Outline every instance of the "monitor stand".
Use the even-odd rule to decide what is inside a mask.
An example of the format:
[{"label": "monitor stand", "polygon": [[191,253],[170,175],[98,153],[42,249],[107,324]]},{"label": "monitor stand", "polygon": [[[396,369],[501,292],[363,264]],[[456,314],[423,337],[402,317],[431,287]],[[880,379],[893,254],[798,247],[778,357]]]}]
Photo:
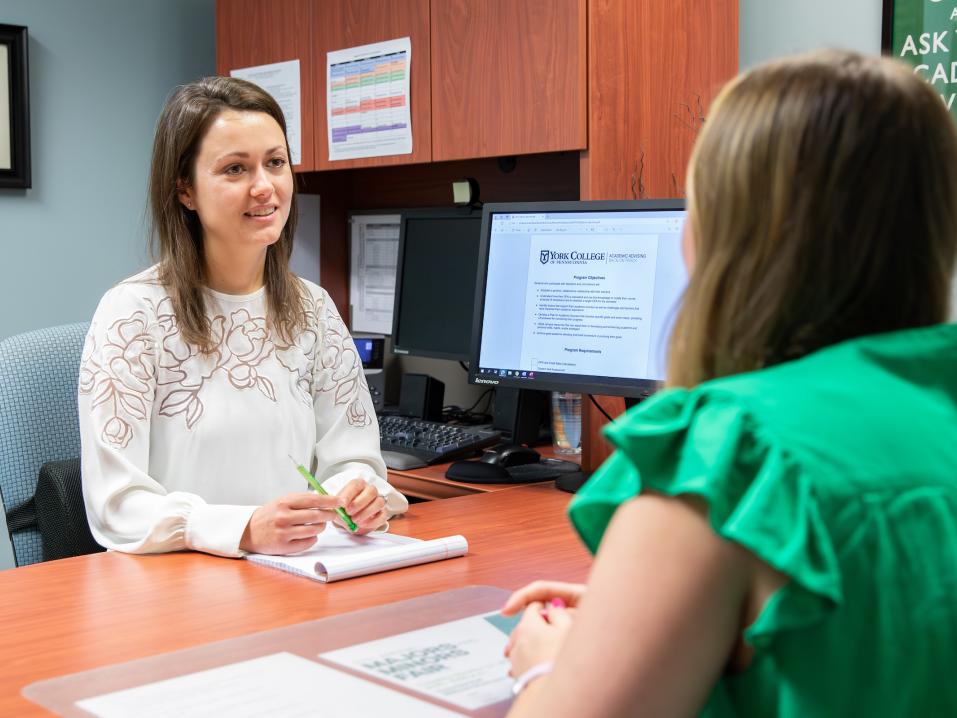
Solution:
[{"label": "monitor stand", "polygon": [[651,391],[645,391],[640,395],[636,397],[623,397],[625,409],[626,411],[632,408],[638,404],[651,396]]}]

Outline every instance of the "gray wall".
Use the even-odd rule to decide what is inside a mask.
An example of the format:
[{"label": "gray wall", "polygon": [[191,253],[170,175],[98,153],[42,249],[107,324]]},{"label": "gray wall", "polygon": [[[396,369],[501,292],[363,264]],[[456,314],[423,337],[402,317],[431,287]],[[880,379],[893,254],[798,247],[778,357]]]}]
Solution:
[{"label": "gray wall", "polygon": [[882,9],[880,0],[743,0],[739,1],[739,46],[740,68],[745,69],[770,58],[826,47],[842,48],[877,54],[880,50]]},{"label": "gray wall", "polygon": [[153,128],[166,95],[175,85],[215,72],[214,0],[0,0],[0,23],[28,26],[30,74],[33,188],[26,190],[0,189],[0,339],[25,330],[90,318],[101,295],[114,283],[149,264],[145,244],[145,195]]},{"label": "gray wall", "polygon": [[[0,189],[0,339],[30,329],[89,319],[101,295],[115,282],[148,265],[144,225],[145,195],[153,127],[167,93],[176,85],[215,71],[214,0],[0,0],[0,23],[29,27],[29,59],[32,189],[21,190]],[[5,523],[0,515],[0,570],[14,565]]]}]

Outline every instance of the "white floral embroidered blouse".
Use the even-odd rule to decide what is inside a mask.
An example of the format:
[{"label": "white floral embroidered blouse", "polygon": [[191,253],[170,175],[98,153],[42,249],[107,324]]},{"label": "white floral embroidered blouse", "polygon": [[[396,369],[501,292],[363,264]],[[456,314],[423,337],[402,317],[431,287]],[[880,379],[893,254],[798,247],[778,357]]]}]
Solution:
[{"label": "white floral embroidered blouse", "polygon": [[168,294],[156,280],[155,266],[108,290],[96,310],[84,349],[78,380],[84,500],[93,535],[105,547],[132,553],[151,553],[190,549],[226,556],[242,556],[238,543],[255,508],[284,494],[308,489],[287,455],[310,467],[329,492],[334,494],[350,480],[359,476],[377,487],[391,516],[406,511],[408,500],[388,484],[379,449],[378,427],[354,343],[326,291],[305,280],[311,299],[307,328],[290,344],[275,342],[266,325],[265,289],[240,297],[207,290],[206,305],[216,349],[206,356],[181,338]]}]

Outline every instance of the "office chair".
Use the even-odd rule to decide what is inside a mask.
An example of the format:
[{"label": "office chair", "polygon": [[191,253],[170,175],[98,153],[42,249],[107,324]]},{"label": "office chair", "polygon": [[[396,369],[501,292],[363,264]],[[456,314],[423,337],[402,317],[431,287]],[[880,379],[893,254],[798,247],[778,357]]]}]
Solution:
[{"label": "office chair", "polygon": [[[19,567],[44,560],[100,550],[90,534],[83,505],[79,469],[80,444],[77,402],[78,372],[88,323],[78,323],[31,331],[0,341],[0,496],[4,505],[7,531],[0,532],[0,543],[10,537],[15,564]],[[38,476],[43,468],[44,479],[38,492]]]}]

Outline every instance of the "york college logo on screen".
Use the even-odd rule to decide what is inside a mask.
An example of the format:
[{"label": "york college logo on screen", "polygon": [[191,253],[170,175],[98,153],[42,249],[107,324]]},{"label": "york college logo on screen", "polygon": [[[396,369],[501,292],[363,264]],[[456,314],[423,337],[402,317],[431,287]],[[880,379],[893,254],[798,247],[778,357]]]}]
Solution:
[{"label": "york college logo on screen", "polygon": [[548,263],[559,264],[586,264],[590,262],[606,262],[606,254],[603,252],[581,252],[577,251],[567,252],[557,252],[546,249],[540,250],[540,261],[543,265]]}]

